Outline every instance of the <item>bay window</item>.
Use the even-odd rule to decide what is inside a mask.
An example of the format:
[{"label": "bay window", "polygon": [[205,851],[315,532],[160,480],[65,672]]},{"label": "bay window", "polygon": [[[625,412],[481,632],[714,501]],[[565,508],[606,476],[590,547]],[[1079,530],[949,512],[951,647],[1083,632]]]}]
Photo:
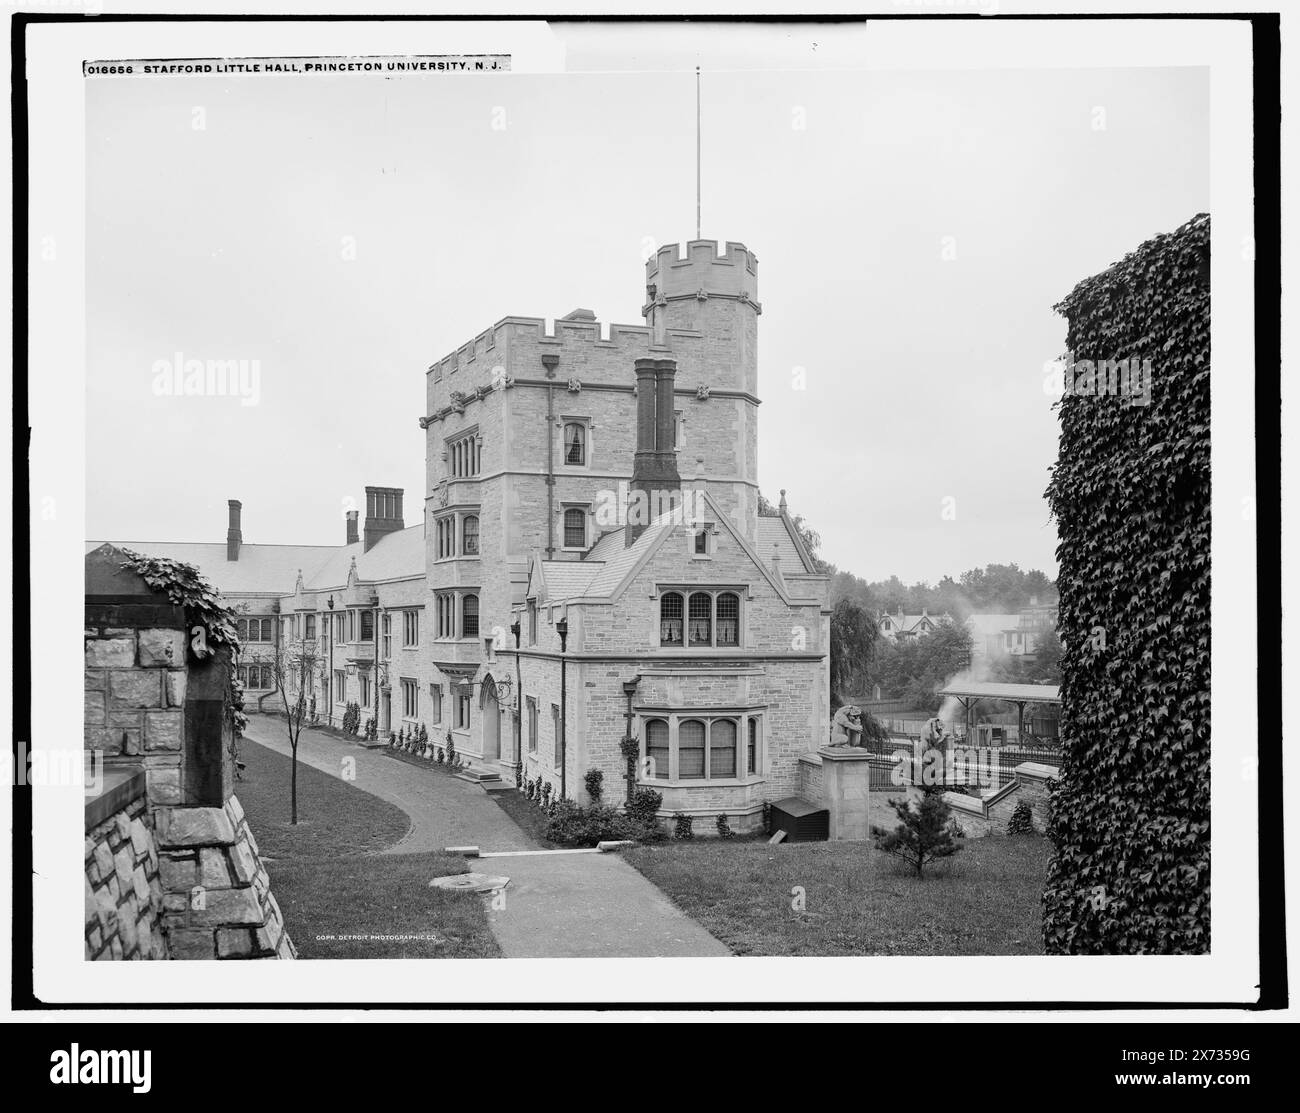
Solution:
[{"label": "bay window", "polygon": [[[761,759],[760,713],[723,713],[694,711],[647,717],[643,722],[644,753],[643,776],[651,780],[681,782],[704,781],[732,781],[759,774]],[[742,754],[740,743],[743,734],[747,743]]]}]

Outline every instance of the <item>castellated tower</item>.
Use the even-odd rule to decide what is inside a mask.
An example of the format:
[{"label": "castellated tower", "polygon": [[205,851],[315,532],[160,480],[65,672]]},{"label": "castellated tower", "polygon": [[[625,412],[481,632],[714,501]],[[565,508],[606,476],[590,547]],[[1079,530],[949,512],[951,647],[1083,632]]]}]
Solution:
[{"label": "castellated tower", "polygon": [[[577,309],[553,320],[520,316],[503,317],[428,367],[427,373],[425,530],[430,592],[424,628],[433,636],[422,644],[439,668],[466,667],[482,657],[484,633],[510,626],[511,608],[520,602],[532,555],[551,562],[587,560],[596,543],[616,532],[620,548],[628,532],[606,514],[614,496],[626,496],[633,484],[642,394],[651,389],[646,360],[657,369],[676,367],[672,381],[654,378],[656,466],[672,455],[682,488],[705,490],[753,544],[757,533],[757,258],[742,244],[695,241],[661,248],[646,262],[645,324],[600,323],[589,310]],[[629,273],[629,296],[637,289]]]},{"label": "castellated tower", "polygon": [[643,312],[655,341],[669,347],[678,362],[677,392],[714,406],[712,413],[701,407],[693,426],[689,411],[678,463],[684,484],[707,475],[709,489],[734,511],[748,538],[755,537],[757,510],[757,412],[758,406],[757,319],[762,309],[758,300],[757,257],[741,243],[727,242],[723,253],[715,240],[699,240],[686,243],[684,254],[678,245],[664,245],[646,263],[647,300]]}]

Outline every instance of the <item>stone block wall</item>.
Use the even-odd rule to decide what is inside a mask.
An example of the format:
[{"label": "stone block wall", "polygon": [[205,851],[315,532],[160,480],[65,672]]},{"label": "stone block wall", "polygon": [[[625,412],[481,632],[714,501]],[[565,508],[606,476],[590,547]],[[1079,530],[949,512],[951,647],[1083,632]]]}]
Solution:
[{"label": "stone block wall", "polygon": [[85,865],[85,957],[89,960],[152,960],[168,958],[166,939],[162,929],[163,892],[159,874],[159,863],[145,797],[145,779],[142,771],[108,774],[101,795],[91,800],[86,808]]},{"label": "stone block wall", "polygon": [[106,769],[123,764],[144,768],[150,800],[156,803],[179,803],[181,796],[180,772],[184,731],[184,705],[187,685],[186,648],[179,618],[175,627],[134,627],[111,624],[123,616],[103,613],[89,617],[85,632],[84,748],[102,754]]},{"label": "stone block wall", "polygon": [[233,792],[230,705],[230,653],[224,647],[200,661],[189,653],[184,612],[127,569],[125,555],[110,545],[88,554],[85,620],[85,749],[102,755],[103,789],[86,806],[85,906],[86,954],[90,959],[123,959],[296,957],[250,830]]},{"label": "stone block wall", "polygon": [[232,796],[222,808],[204,807],[159,808],[155,817],[163,913],[162,920],[173,959],[292,958],[297,954],[287,933],[254,837],[236,797]]}]

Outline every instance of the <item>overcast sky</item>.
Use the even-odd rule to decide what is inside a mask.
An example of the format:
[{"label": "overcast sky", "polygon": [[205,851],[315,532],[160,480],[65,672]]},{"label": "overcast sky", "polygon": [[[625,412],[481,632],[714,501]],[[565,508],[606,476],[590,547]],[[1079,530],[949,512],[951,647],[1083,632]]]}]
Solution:
[{"label": "overcast sky", "polygon": [[[644,247],[694,237],[694,78],[688,70],[615,74],[98,80],[87,83],[88,538],[223,541],[227,498],[243,500],[245,542],[333,543],[343,538],[342,509],[369,484],[405,487],[407,524],[418,523],[423,501],[425,367],[506,314],[554,318],[582,305],[603,321],[641,323]],[[1064,322],[1050,308],[1078,281],[1209,206],[1208,76],[1202,69],[912,72],[707,71],[704,76],[704,237],[742,241],[759,255],[760,483],[770,499],[786,487],[791,507],[823,535],[825,557],[870,579],[932,580],[996,560],[1055,572],[1055,536],[1043,497],[1058,438],[1042,365],[1064,351]],[[155,396],[154,365],[182,353],[185,358],[259,360],[260,400]],[[806,369],[806,390],[793,390],[795,368]]]}]

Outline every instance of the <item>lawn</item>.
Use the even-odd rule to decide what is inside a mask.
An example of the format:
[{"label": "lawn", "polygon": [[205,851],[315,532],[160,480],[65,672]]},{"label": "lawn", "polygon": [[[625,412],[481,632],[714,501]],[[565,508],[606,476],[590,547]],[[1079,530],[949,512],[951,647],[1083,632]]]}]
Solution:
[{"label": "lawn", "polygon": [[246,739],[240,750],[246,769],[234,788],[250,822],[288,929],[301,958],[455,958],[499,957],[499,949],[488,925],[485,901],[481,897],[429,888],[432,878],[469,871],[465,858],[441,853],[394,855],[376,853],[396,844],[410,828],[405,811],[337,777],[298,763],[299,825],[288,824],[290,759]]},{"label": "lawn", "polygon": [[433,877],[468,872],[465,858],[436,852],[406,855],[346,856],[325,863],[303,861],[268,864],[273,890],[301,958],[500,958],[499,948],[488,924],[484,897],[429,888]]},{"label": "lawn", "polygon": [[[790,844],[695,842],[642,847],[623,852],[626,859],[738,955],[787,956],[913,955],[949,956],[1042,954],[1040,898],[1051,844],[1038,836],[967,839],[958,855],[928,867],[922,881],[904,864],[864,844],[823,842]],[[803,910],[796,910],[797,889],[803,890]]]},{"label": "lawn", "polygon": [[246,739],[241,742],[240,758],[245,764],[241,779],[235,783],[235,793],[253,825],[254,834],[264,859],[332,858],[338,855],[381,851],[396,844],[410,829],[409,817],[399,807],[356,788],[340,776],[328,774],[298,762],[298,826],[290,825],[290,758]]}]

